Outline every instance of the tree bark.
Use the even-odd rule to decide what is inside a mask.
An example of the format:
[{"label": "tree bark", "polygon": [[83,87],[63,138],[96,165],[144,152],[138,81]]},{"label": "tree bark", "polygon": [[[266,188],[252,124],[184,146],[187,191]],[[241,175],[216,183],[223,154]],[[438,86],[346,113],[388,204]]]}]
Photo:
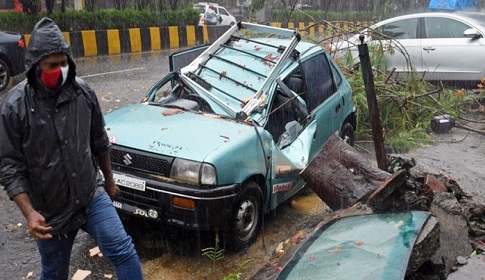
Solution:
[{"label": "tree bark", "polygon": [[333,210],[346,208],[351,206],[375,190],[389,178],[392,177],[390,173],[380,170],[377,166],[364,157],[351,146],[344,142],[340,137],[333,135],[329,139],[323,148],[301,173],[302,178],[306,181],[307,185],[312,188],[317,195]]}]

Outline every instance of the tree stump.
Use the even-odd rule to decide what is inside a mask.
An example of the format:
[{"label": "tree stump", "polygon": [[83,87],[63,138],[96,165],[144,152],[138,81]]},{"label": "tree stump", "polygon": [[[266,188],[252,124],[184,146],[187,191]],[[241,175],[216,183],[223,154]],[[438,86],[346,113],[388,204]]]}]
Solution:
[{"label": "tree stump", "polygon": [[367,195],[375,190],[389,178],[391,174],[380,169],[336,135],[332,135],[322,149],[317,155],[300,174],[307,184],[332,210],[343,209],[351,206]]}]

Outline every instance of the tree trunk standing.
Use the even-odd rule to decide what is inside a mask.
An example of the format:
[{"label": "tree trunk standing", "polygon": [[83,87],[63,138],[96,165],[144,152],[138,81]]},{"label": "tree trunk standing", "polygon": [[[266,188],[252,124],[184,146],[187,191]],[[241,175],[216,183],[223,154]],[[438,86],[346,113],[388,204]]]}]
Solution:
[{"label": "tree trunk standing", "polygon": [[34,8],[34,5],[33,0],[23,0],[21,1],[22,5],[22,8],[24,13],[35,15],[37,14],[37,9]]},{"label": "tree trunk standing", "polygon": [[55,0],[45,0],[46,9],[47,13],[47,15],[51,15],[53,12],[54,7],[55,3]]},{"label": "tree trunk standing", "polygon": [[364,157],[351,146],[346,143],[336,135],[332,135],[319,153],[300,174],[305,181],[314,191],[331,209],[335,210],[349,207],[374,190],[387,179],[391,177],[390,173],[381,170]]},{"label": "tree trunk standing", "polygon": [[65,13],[66,7],[66,1],[68,0],[62,0],[61,3],[61,7],[60,9],[61,13]]},{"label": "tree trunk standing", "polygon": [[93,12],[94,10],[95,4],[95,0],[85,0],[84,2],[84,6],[85,10],[89,12]]}]

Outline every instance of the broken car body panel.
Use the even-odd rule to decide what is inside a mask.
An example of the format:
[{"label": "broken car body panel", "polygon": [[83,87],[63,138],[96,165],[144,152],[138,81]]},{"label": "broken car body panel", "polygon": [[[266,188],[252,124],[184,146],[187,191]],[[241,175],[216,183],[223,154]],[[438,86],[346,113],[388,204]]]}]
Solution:
[{"label": "broken car body panel", "polygon": [[[111,153],[114,173],[123,194],[114,202],[117,208],[130,214],[146,217],[192,229],[211,230],[218,229],[229,234],[227,239],[238,249],[248,245],[256,238],[263,214],[276,207],[306,186],[299,174],[322,147],[330,135],[339,133],[344,124],[349,123],[355,128],[355,114],[350,86],[330,56],[318,45],[299,41],[299,36],[295,31],[246,23],[241,23],[232,27],[211,46],[198,47],[175,54],[177,62],[172,62],[173,71],[152,86],[141,103],[128,106],[106,115],[107,130],[113,144]],[[286,37],[282,38],[241,38],[236,33],[241,29]],[[184,52],[190,57],[199,54],[189,65],[184,66]]]}]

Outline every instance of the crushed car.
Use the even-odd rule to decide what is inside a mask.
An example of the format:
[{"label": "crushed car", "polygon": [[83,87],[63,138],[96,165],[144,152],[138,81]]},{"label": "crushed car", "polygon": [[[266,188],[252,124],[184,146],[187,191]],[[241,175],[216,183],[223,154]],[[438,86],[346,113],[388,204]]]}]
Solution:
[{"label": "crushed car", "polygon": [[330,136],[336,134],[352,145],[356,126],[356,111],[353,103],[351,87],[336,63],[320,45],[302,41],[297,31],[243,22],[238,22],[212,44],[182,51],[171,56],[171,72],[151,87],[142,101],[105,114],[106,128],[112,144],[111,155],[114,178],[122,193],[112,202],[121,215],[128,215],[199,231],[218,231],[227,250],[238,251],[252,244],[259,233],[264,215],[303,189],[306,185],[299,174],[326,143]]}]

